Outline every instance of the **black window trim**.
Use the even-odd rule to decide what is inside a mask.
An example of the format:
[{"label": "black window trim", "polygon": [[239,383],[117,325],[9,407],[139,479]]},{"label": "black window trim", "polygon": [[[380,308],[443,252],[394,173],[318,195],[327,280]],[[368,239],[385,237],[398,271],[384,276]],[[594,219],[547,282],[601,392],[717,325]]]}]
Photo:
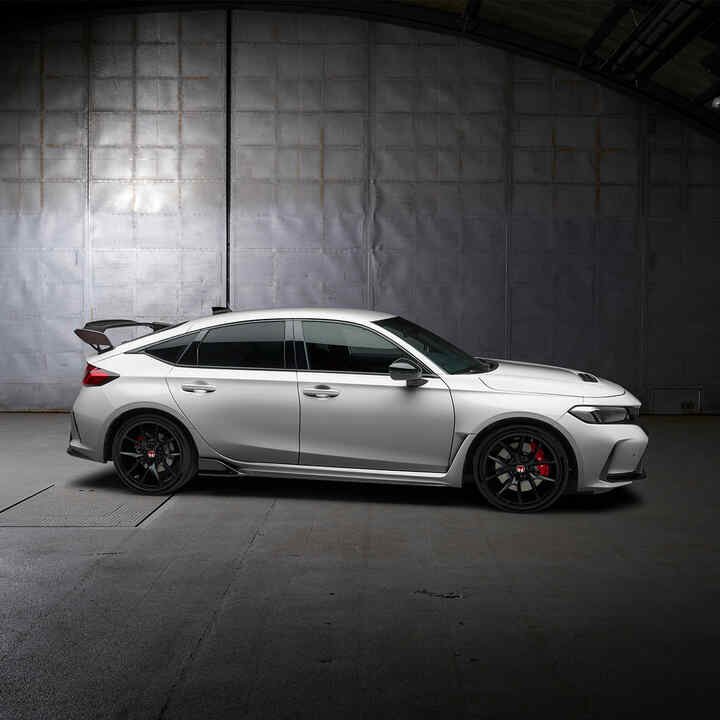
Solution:
[{"label": "black window trim", "polygon": [[[367,325],[351,321],[327,318],[304,317],[300,318],[270,318],[239,321],[214,325],[184,333],[189,339],[176,364],[147,353],[154,346],[175,338],[168,338],[148,346],[130,351],[131,354],[147,354],[154,359],[174,367],[204,369],[251,370],[283,372],[287,371],[357,375],[385,376],[389,373],[334,370],[315,370],[310,368],[309,357],[302,327],[302,322],[328,322],[353,326],[368,330],[393,345],[421,368],[423,378],[435,378],[440,377],[413,353],[397,345],[393,340]],[[284,364],[282,368],[193,365],[185,365],[179,362],[185,355],[193,342],[202,343],[209,331],[218,328],[260,322],[284,322],[284,339],[283,344]],[[306,367],[302,368],[297,356],[300,344],[305,355],[304,363]],[[289,352],[288,341],[292,341],[293,353]]]},{"label": "black window trim", "polygon": [[388,372],[372,372],[356,371],[334,370],[315,370],[310,368],[309,355],[302,328],[302,322],[328,322],[347,325],[350,325],[364,329],[378,336],[395,347],[418,365],[422,371],[422,378],[437,378],[439,376],[427,367],[426,363],[420,360],[413,354],[398,345],[392,340],[374,329],[363,324],[350,321],[334,319],[312,318],[297,318],[297,323],[295,326],[295,339],[298,340],[298,328],[300,333],[300,340],[305,351],[308,367],[297,372],[329,373],[336,374],[356,375],[389,376]]},{"label": "black window trim", "polygon": [[[195,336],[195,340],[189,340],[179,357],[178,362],[173,363],[159,358],[147,352],[152,347],[175,338],[170,338],[130,352],[137,354],[147,354],[157,360],[174,367],[198,369],[250,370],[283,372],[294,369],[294,362],[290,361],[287,350],[288,332],[288,324],[284,318],[269,318],[265,319],[246,320],[214,325],[185,333],[188,337]],[[206,365],[185,365],[180,362],[187,352],[189,347],[195,342],[202,344],[208,332],[217,328],[254,323],[282,322],[284,326],[283,353],[283,367],[278,368]]]},{"label": "black window trim", "polygon": [[285,354],[285,370],[297,370],[297,361],[293,330],[293,322],[289,319],[284,319],[285,327],[284,352]]}]

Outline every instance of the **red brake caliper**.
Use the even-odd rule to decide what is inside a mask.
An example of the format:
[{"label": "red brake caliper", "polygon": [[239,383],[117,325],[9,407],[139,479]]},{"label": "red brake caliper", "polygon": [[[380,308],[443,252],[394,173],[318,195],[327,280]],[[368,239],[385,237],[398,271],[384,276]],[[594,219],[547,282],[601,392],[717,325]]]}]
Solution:
[{"label": "red brake caliper", "polygon": [[[536,442],[531,442],[531,452],[533,452],[533,460],[541,461],[545,459],[544,454],[542,448],[538,448]],[[550,469],[548,465],[538,465],[538,473],[542,476],[549,476],[550,472]]]}]

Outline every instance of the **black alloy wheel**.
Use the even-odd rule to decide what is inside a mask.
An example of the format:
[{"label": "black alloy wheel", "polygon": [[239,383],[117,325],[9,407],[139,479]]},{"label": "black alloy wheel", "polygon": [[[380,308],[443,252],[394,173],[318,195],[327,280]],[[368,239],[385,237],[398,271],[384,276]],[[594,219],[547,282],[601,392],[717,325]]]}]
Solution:
[{"label": "black alloy wheel", "polygon": [[565,491],[568,481],[568,457],[561,443],[550,433],[538,427],[517,425],[504,427],[491,434],[478,446],[473,458],[473,476],[479,491],[488,502],[502,510],[518,512],[529,512],[542,510],[551,506]]},{"label": "black alloy wheel", "polygon": [[117,471],[124,484],[132,490],[146,494],[167,494],[177,491],[197,473],[197,462],[195,449],[183,429],[176,423],[160,415],[149,414],[133,417],[121,425],[113,438],[112,457]]}]

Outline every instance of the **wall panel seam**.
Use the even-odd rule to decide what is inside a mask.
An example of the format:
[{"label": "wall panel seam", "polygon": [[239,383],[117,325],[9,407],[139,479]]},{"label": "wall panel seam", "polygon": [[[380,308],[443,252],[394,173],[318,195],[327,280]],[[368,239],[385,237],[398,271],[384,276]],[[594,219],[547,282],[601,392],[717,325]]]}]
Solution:
[{"label": "wall panel seam", "polygon": [[226,29],[225,96],[226,130],[225,147],[225,201],[226,205],[225,212],[226,217],[225,228],[225,286],[226,307],[231,307],[231,213],[232,183],[231,168],[232,146],[232,38],[233,13],[232,9],[227,9],[225,15]]}]

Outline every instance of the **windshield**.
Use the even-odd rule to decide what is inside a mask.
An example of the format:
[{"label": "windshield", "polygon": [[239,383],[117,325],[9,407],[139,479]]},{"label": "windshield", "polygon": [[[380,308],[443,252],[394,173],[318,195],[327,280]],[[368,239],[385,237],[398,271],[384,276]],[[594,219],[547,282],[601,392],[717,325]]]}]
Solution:
[{"label": "windshield", "polygon": [[449,374],[476,373],[487,372],[496,368],[497,364],[483,359],[475,358],[459,348],[428,330],[421,327],[401,317],[397,316],[383,320],[375,321],[375,323],[397,336],[418,350]]}]

